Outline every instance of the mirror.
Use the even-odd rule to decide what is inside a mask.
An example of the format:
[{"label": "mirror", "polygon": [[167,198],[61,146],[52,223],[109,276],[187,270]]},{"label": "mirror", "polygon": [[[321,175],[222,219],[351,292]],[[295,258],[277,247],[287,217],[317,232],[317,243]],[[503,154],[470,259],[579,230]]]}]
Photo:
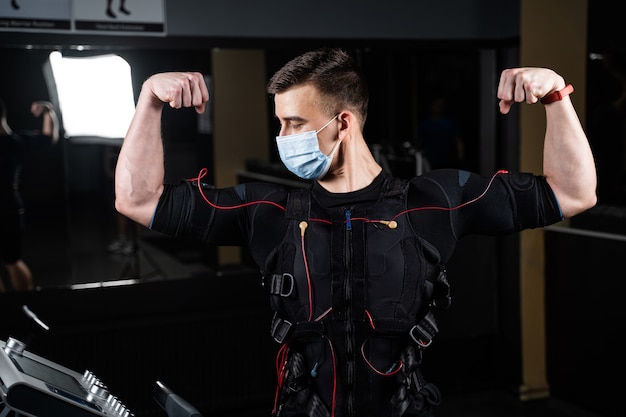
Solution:
[{"label": "mirror", "polygon": [[[81,135],[73,136],[64,131],[64,137],[55,147],[27,156],[23,165],[21,188],[26,208],[24,246],[24,256],[32,270],[36,287],[41,289],[70,286],[79,288],[185,277],[200,274],[213,274],[225,267],[218,265],[216,248],[170,238],[137,226],[116,214],[113,205],[113,171],[122,138]],[[475,96],[482,94],[477,82],[484,54],[472,48],[440,49],[413,44],[398,48],[383,44],[372,48],[357,45],[352,49],[363,68],[371,89],[370,114],[365,134],[381,160],[396,176],[412,176],[424,168],[420,124],[429,112],[429,102],[440,92],[448,98],[448,111],[461,130],[466,152],[462,166],[472,170],[491,169],[486,161],[494,161],[494,151],[488,143],[479,143],[480,120],[478,107],[469,113],[460,98],[470,85]],[[3,48],[10,73],[0,81],[0,95],[10,104],[9,120],[14,129],[37,129],[36,120],[29,118],[28,107],[33,99],[48,99],[59,107],[58,86],[51,82],[50,53],[59,47]],[[175,111],[165,107],[163,118],[163,134],[166,151],[166,181],[173,181],[192,176],[202,168],[213,166],[213,134],[193,112]],[[111,55],[119,56],[130,64],[135,101],[144,79],[155,72],[192,69],[211,74],[212,49],[208,48],[160,48],[153,45],[149,47],[118,47],[60,48],[63,56],[72,58]],[[268,133],[269,161],[249,161],[244,169],[247,174],[257,172],[293,180],[280,162],[272,139],[277,129],[272,104],[268,97]],[[265,72],[269,75],[298,53],[321,45],[312,42],[297,48],[280,45],[263,46],[266,62]],[[83,104],[88,109],[94,108],[99,97],[86,93]],[[78,87],[87,92],[91,83],[102,81],[95,76],[89,77]],[[115,247],[116,238],[125,229],[126,241]],[[110,114],[105,110],[93,110],[105,118]],[[243,254],[243,264],[256,269]]]},{"label": "mirror", "polygon": [[[7,63],[0,86],[0,93],[7,105],[7,122],[15,132],[41,129],[41,121],[30,115],[30,102],[37,100],[49,100],[57,107],[62,128],[60,141],[53,146],[37,147],[25,153],[20,176],[20,191],[25,207],[23,245],[23,257],[32,272],[35,288],[51,288],[60,286],[101,285],[105,282],[176,278],[212,272],[215,258],[211,250],[196,244],[177,242],[132,224],[115,212],[113,205],[113,173],[122,138],[67,134],[64,117],[49,61],[51,49],[4,48],[2,54]],[[181,172],[181,167],[198,171],[210,154],[197,149],[210,149],[211,135],[198,133],[191,115],[165,110],[164,117],[164,137],[168,153],[171,157],[166,173],[168,179],[176,180],[189,174]],[[131,66],[133,84],[131,93],[138,94],[143,80],[153,72],[186,68],[193,68],[209,74],[210,50],[187,52],[155,50],[130,51],[102,49],[83,52],[63,51],[64,56],[85,57],[113,54],[127,61]],[[112,111],[97,110],[98,94],[86,94],[81,105],[101,117],[111,117]],[[88,92],[91,83],[102,83],[103,79],[88,72],[85,80],[76,87]],[[127,237],[123,245],[112,245],[122,232]],[[177,140],[168,141],[175,133]],[[3,269],[3,282],[8,280]]]}]

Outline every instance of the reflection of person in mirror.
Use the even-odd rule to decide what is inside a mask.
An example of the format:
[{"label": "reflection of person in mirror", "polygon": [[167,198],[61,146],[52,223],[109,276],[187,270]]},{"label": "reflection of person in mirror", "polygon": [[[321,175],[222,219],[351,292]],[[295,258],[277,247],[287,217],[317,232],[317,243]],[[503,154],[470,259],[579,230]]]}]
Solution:
[{"label": "reflection of person in mirror", "polygon": [[197,72],[160,73],[147,78],[140,92],[135,114],[122,145],[116,169],[116,208],[122,213],[153,230],[186,239],[191,237],[208,244],[246,246],[259,269],[274,313],[270,328],[272,338],[281,344],[276,361],[277,382],[273,416],[432,417],[432,409],[442,401],[438,387],[425,380],[420,367],[424,352],[437,334],[436,309],[449,306],[450,296],[445,267],[461,238],[472,235],[503,235],[556,223],[595,206],[596,175],[593,155],[568,93],[573,90],[558,73],[546,68],[513,68],[502,71],[497,93],[501,113],[507,114],[516,103],[545,107],[546,122],[542,174],[497,171],[488,176],[457,169],[438,169],[410,179],[394,178],[379,165],[370,150],[363,133],[369,100],[365,81],[354,60],[345,51],[324,48],[295,57],[271,77],[268,87],[280,127],[276,143],[281,160],[291,172],[312,183],[296,190],[276,183],[246,182],[222,189],[203,182],[204,169],[193,179],[164,184],[165,165],[161,118],[164,106],[204,112],[210,96],[203,75]]},{"label": "reflection of person in mirror", "polygon": [[[26,131],[16,132],[11,129],[7,121],[7,109],[5,103],[0,98],[0,258],[8,276],[8,282],[14,291],[29,290],[33,288],[33,280],[31,270],[22,258],[22,235],[24,224],[24,207],[19,188],[20,171],[24,155],[32,148],[49,144],[55,144],[59,138],[59,124],[53,105],[45,101],[36,101],[31,104],[31,112],[33,116],[42,118],[42,126],[40,131]],[[0,292],[4,292],[6,287],[0,278]]]},{"label": "reflection of person in mirror", "polygon": [[[113,11],[113,0],[107,0],[106,15],[112,18],[117,18],[117,16]],[[126,15],[130,15],[130,11],[126,8],[125,3],[126,5],[126,0],[120,0],[120,4],[119,9],[120,12]]]}]

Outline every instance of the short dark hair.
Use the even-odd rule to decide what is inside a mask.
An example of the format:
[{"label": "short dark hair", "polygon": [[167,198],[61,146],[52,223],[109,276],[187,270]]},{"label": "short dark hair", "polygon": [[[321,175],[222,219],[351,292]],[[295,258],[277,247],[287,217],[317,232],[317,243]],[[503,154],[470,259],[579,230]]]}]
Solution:
[{"label": "short dark hair", "polygon": [[353,58],[344,50],[333,48],[322,48],[302,54],[286,64],[271,77],[267,87],[267,92],[274,95],[286,91],[293,87],[306,84],[310,84],[316,88],[327,101],[320,103],[321,109],[331,115],[337,114],[343,108],[348,109],[356,114],[361,120],[362,129],[367,116],[369,96],[367,85]]}]

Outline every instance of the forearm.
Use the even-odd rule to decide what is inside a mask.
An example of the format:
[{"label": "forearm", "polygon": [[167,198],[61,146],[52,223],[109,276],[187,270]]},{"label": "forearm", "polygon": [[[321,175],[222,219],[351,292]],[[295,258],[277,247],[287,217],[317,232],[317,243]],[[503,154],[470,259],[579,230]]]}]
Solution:
[{"label": "forearm", "polygon": [[585,133],[569,97],[567,96],[560,101],[545,105],[546,116],[547,120],[544,148],[543,170],[547,180],[554,192],[558,201],[564,217],[568,218],[580,213],[594,206],[597,200],[596,193],[596,170],[593,155]]},{"label": "forearm", "polygon": [[49,108],[45,111],[43,113],[42,134],[52,137],[52,143],[54,144],[58,142],[59,138],[59,132],[58,119],[56,113],[53,108]]},{"label": "forearm", "polygon": [[41,133],[52,138],[52,143],[54,144],[58,142],[59,138],[59,124],[58,117],[54,109],[54,107],[49,101],[36,101],[31,104],[31,113],[36,117],[42,116],[42,124]]},{"label": "forearm", "polygon": [[117,161],[115,177],[116,208],[119,212],[143,225],[148,226],[163,189],[164,170],[163,149],[161,134],[161,119],[163,103],[153,97],[150,89],[144,88],[140,94],[135,114],[132,120],[125,138]]}]

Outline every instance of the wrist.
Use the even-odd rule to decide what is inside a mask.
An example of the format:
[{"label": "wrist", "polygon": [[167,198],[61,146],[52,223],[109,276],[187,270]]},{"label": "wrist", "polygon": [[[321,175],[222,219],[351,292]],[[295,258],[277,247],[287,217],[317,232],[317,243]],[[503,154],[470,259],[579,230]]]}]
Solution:
[{"label": "wrist", "polygon": [[567,84],[563,89],[555,91],[546,95],[540,100],[542,104],[546,105],[561,100],[566,96],[570,94],[574,91],[572,84]]}]

